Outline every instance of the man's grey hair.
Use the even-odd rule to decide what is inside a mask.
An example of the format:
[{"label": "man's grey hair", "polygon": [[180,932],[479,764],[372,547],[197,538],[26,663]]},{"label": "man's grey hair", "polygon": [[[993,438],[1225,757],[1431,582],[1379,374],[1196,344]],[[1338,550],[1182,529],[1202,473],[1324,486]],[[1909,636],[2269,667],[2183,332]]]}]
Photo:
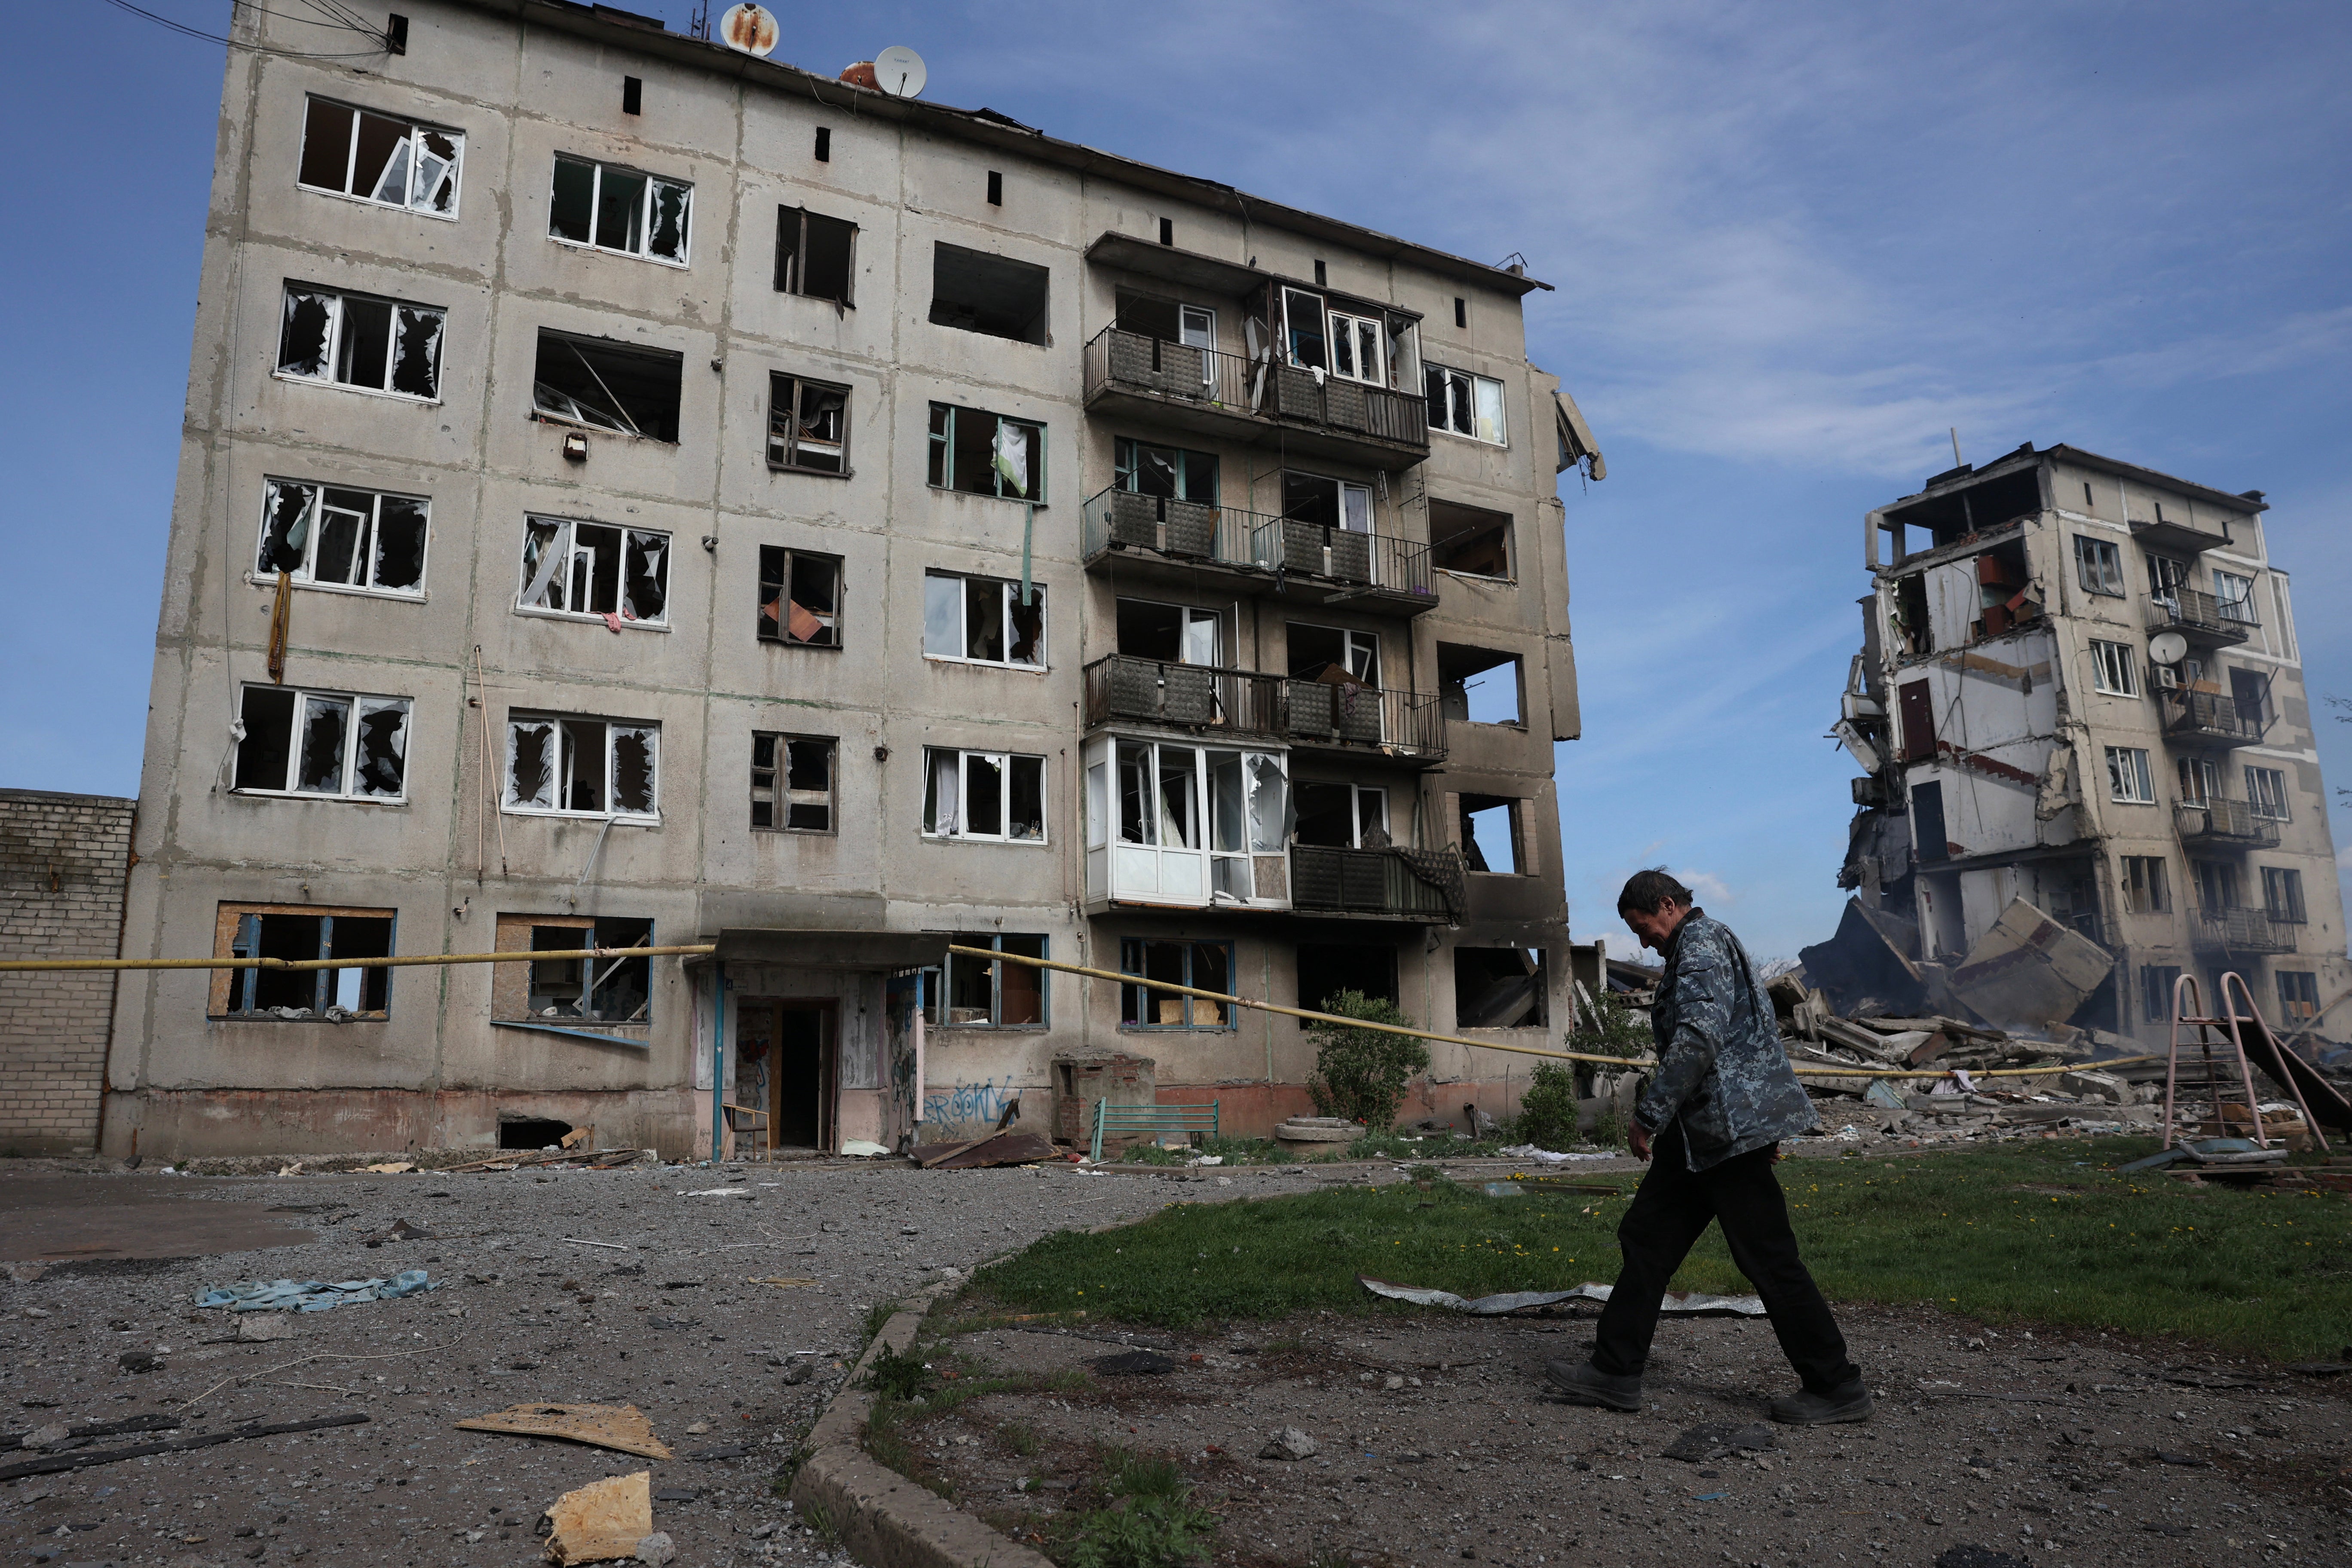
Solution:
[{"label": "man's grey hair", "polygon": [[1620,916],[1631,913],[1653,914],[1668,900],[1687,907],[1693,903],[1693,893],[1661,867],[1637,871],[1624,885],[1617,902]]}]

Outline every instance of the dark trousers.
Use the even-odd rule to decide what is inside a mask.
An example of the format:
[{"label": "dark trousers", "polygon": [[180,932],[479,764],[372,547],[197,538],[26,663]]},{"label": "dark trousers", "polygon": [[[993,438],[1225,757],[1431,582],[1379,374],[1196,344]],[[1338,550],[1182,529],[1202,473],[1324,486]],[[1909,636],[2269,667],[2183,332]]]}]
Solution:
[{"label": "dark trousers", "polygon": [[1681,1128],[1676,1121],[1654,1141],[1653,1160],[1618,1229],[1623,1265],[1599,1322],[1593,1363],[1602,1373],[1633,1376],[1644,1371],[1666,1285],[1711,1220],[1720,1223],[1733,1262],[1757,1289],[1784,1353],[1808,1390],[1823,1394],[1860,1377],[1830,1310],[1799,1256],[1783,1195],[1772,1170],[1774,1148],[1759,1149],[1695,1173],[1688,1169]]}]

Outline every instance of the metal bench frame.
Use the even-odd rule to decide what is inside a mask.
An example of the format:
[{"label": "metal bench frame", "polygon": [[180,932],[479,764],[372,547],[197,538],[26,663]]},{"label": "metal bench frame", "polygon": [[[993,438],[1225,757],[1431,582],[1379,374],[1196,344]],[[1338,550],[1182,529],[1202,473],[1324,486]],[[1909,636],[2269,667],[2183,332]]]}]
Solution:
[{"label": "metal bench frame", "polygon": [[1219,1101],[1198,1104],[1113,1105],[1106,1098],[1097,1100],[1093,1119],[1091,1159],[1101,1162],[1107,1134],[1115,1137],[1134,1134],[1155,1142],[1167,1136],[1202,1133],[1213,1139],[1219,1134]]}]

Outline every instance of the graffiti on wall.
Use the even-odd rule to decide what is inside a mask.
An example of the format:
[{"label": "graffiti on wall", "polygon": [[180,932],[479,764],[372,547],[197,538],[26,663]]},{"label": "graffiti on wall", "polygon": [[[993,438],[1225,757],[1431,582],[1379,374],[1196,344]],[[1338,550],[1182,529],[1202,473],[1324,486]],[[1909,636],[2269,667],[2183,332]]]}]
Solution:
[{"label": "graffiti on wall", "polygon": [[933,1136],[974,1136],[992,1130],[1006,1106],[1020,1097],[1010,1075],[1000,1080],[985,1080],[976,1083],[927,1087],[924,1093],[924,1121]]}]

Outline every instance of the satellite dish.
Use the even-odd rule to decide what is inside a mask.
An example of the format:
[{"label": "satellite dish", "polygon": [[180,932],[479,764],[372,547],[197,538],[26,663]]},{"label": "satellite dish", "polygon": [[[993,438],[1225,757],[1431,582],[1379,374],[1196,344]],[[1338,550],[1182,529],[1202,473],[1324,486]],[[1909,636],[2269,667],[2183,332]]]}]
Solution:
[{"label": "satellite dish", "polygon": [[890,46],[875,58],[873,71],[879,89],[893,96],[912,99],[920,95],[927,82],[927,67],[920,56],[906,46]]},{"label": "satellite dish", "polygon": [[736,4],[725,11],[719,25],[720,38],[730,48],[764,58],[775,48],[780,37],[780,25],[774,13],[757,4]]},{"label": "satellite dish", "polygon": [[2155,636],[2148,644],[2148,656],[2152,662],[2160,665],[2178,664],[2187,654],[2189,646],[2186,637],[2178,631],[2165,631]]}]

